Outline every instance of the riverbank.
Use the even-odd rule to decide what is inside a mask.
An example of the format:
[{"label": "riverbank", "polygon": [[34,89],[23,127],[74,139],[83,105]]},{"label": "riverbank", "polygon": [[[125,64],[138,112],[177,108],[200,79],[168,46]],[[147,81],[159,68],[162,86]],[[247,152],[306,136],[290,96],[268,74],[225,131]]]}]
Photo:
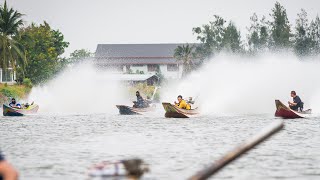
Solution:
[{"label": "riverbank", "polygon": [[17,99],[26,99],[31,91],[32,87],[33,86],[22,84],[24,85],[20,85],[16,84],[14,85],[0,84],[0,102],[1,104],[6,103],[10,100],[9,99],[13,97]]},{"label": "riverbank", "polygon": [[[141,83],[128,87],[129,94],[131,94],[135,95],[135,92],[138,91],[141,93],[144,98],[148,98],[149,97],[151,99],[155,90],[156,86],[149,86],[145,83]],[[160,101],[160,91],[161,90],[157,89],[153,100],[156,101]]]}]

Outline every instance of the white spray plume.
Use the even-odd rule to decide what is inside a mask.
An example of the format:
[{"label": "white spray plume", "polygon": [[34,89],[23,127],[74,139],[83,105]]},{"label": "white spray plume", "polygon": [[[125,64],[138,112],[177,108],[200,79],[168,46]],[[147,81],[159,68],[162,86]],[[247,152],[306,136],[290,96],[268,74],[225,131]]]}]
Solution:
[{"label": "white spray plume", "polygon": [[114,75],[105,71],[99,71],[90,63],[85,63],[69,68],[53,80],[44,86],[40,87],[34,87],[28,99],[40,105],[40,112],[65,113],[112,113],[117,112],[116,104],[124,103],[126,98],[126,94],[118,81],[114,79]]},{"label": "white spray plume", "polygon": [[184,95],[186,100],[188,96],[198,97],[198,103],[204,114],[238,114],[261,113],[274,113],[275,109],[274,99],[279,99],[286,103],[291,100],[290,93],[294,89],[304,102],[306,108],[311,107],[314,112],[320,112],[320,65],[319,58],[304,60],[299,60],[296,56],[289,54],[281,55],[267,55],[257,58],[245,58],[237,56],[220,55],[211,60],[200,69],[193,73],[187,78],[178,83],[167,86],[161,100],[170,102],[174,101],[179,94]]}]

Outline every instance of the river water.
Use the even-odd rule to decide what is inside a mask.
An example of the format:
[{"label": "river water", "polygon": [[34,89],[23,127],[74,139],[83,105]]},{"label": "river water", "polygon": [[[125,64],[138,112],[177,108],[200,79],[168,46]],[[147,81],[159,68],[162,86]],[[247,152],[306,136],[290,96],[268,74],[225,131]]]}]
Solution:
[{"label": "river water", "polygon": [[[21,179],[88,179],[87,170],[92,164],[107,160],[115,160],[136,157],[144,159],[150,166],[151,172],[145,175],[143,179],[185,179],[207,165],[215,161],[222,155],[270,123],[279,119],[273,117],[273,113],[267,114],[223,115],[210,115],[189,119],[165,119],[162,111],[149,116],[121,116],[115,112],[107,114],[43,114],[21,117],[0,117],[0,148],[10,162],[19,170]],[[283,130],[213,176],[216,179],[320,179],[320,117],[314,117],[307,119],[285,120],[285,126]]]}]

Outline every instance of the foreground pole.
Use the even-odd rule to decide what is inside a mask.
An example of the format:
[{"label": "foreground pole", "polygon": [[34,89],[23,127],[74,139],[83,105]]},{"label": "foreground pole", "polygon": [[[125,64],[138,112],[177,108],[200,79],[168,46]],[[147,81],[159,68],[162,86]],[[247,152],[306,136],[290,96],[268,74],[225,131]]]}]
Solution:
[{"label": "foreground pole", "polygon": [[220,159],[213,164],[206,168],[200,171],[196,174],[192,176],[189,180],[204,180],[208,178],[217,172],[222,168],[231,162],[239,157],[244,153],[248,151],[274,134],[283,128],[284,125],[282,121],[277,121],[273,123],[272,123],[260,132],[243,143],[231,151],[226,154]]}]

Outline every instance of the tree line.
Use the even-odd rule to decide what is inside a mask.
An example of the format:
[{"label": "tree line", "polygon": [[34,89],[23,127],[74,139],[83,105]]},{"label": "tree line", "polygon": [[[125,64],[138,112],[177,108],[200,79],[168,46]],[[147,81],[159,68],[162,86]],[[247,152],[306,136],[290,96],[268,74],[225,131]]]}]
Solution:
[{"label": "tree line", "polygon": [[266,16],[259,17],[255,12],[250,18],[251,23],[245,38],[242,38],[240,32],[236,26],[232,21],[227,22],[222,16],[214,15],[213,20],[207,24],[191,29],[199,42],[198,44],[188,44],[180,46],[176,49],[174,55],[176,59],[182,61],[185,65],[185,71],[187,72],[194,68],[193,59],[203,60],[208,59],[223,51],[228,53],[252,56],[267,52],[275,53],[283,51],[292,51],[302,59],[307,56],[316,56],[320,54],[320,19],[318,14],[315,19],[309,20],[307,12],[303,9],[297,14],[297,18],[294,26],[291,25],[288,19],[286,9],[278,2],[276,2],[269,15],[268,21]]},{"label": "tree line", "polygon": [[59,30],[52,29],[50,25],[45,21],[40,24],[32,23],[26,27],[23,20],[23,14],[12,8],[9,8],[6,1],[0,7],[0,67],[4,71],[11,67],[16,73],[16,81],[21,82],[25,79],[29,79],[34,84],[40,84],[45,83],[66,67],[69,63],[73,63],[77,59],[91,56],[91,53],[83,49],[74,51],[69,58],[62,57],[66,49],[69,45],[69,42],[65,41],[64,36]]}]

